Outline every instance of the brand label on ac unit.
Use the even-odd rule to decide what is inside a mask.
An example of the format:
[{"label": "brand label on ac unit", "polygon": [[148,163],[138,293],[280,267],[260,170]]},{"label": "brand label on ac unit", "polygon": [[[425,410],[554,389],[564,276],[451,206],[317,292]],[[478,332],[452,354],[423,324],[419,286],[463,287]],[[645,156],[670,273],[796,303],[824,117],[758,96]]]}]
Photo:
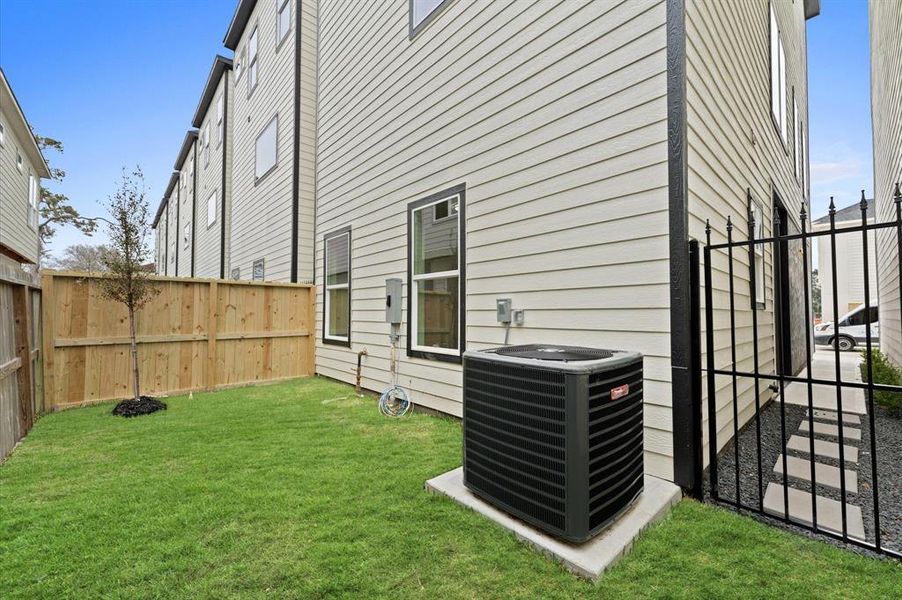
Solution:
[{"label": "brand label on ac unit", "polygon": [[610,393],[611,395],[611,399],[614,400],[621,398],[629,394],[629,384],[624,384],[619,386],[612,388]]}]

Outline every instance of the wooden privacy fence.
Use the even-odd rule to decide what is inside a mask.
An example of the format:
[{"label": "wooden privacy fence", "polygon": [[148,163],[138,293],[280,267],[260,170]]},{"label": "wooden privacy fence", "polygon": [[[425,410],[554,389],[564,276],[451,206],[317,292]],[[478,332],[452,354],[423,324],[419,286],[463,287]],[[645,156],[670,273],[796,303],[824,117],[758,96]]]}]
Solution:
[{"label": "wooden privacy fence", "polygon": [[[136,323],[142,395],[157,395],[226,387],[312,375],[314,371],[314,289],[311,285],[155,277],[150,277],[160,292],[137,314]],[[90,402],[131,396],[130,342],[126,307],[101,297],[96,276],[82,273],[46,271],[42,272],[44,335],[45,409],[50,410]]]},{"label": "wooden privacy fence", "polygon": [[10,265],[0,255],[0,462],[4,459],[16,444],[31,428],[35,415],[43,404],[42,391],[42,363],[39,350],[41,337],[40,314],[41,293],[35,278],[21,269],[18,265]]}]

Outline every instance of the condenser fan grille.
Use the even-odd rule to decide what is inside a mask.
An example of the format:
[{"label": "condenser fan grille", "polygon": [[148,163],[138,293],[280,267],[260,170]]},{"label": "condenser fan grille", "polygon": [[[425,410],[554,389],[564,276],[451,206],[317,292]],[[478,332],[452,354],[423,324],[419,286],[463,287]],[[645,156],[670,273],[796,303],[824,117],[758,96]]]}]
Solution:
[{"label": "condenser fan grille", "polygon": [[568,362],[573,361],[583,361],[607,359],[614,356],[613,352],[603,349],[585,348],[566,346],[532,344],[503,347],[495,350],[495,354],[518,358]]}]

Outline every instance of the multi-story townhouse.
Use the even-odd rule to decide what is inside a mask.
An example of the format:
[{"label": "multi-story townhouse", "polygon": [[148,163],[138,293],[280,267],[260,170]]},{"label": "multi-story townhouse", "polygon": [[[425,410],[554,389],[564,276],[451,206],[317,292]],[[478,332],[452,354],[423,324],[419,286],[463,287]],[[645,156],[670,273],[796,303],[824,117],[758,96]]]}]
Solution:
[{"label": "multi-story townhouse", "polygon": [[232,198],[228,261],[231,278],[294,281],[311,281],[313,276],[314,153],[315,129],[317,2],[310,0],[280,0],[272,1],[240,0],[225,37],[225,46],[234,52]]},{"label": "multi-story townhouse", "polygon": [[198,146],[204,144],[205,140],[201,139],[198,131],[193,129],[187,131],[173,167],[178,179],[176,194],[177,210],[176,208],[177,253],[175,257],[176,267],[173,276],[191,277],[194,275],[195,259],[195,217],[197,201],[197,183],[198,173],[197,164]]},{"label": "multi-story townhouse", "polygon": [[232,60],[221,56],[216,56],[191,125],[199,131],[196,153],[197,159],[196,171],[197,175],[196,204],[192,222],[196,224],[193,230],[193,245],[194,267],[191,275],[198,277],[225,278],[228,272],[228,252],[231,187],[231,106],[233,102]]},{"label": "multi-story townhouse", "polygon": [[152,226],[155,231],[156,248],[157,252],[156,273],[161,275],[172,276],[176,275],[176,268],[178,257],[178,235],[179,181],[180,177],[178,173],[172,173],[162,199],[155,216]]},{"label": "multi-story townhouse", "polygon": [[23,112],[2,69],[0,69],[0,267],[11,276],[21,275],[21,266],[27,264],[36,265],[40,262],[39,219],[40,179],[50,177],[49,170]]},{"label": "multi-story townhouse", "polygon": [[[894,195],[896,185],[902,185],[902,2],[888,2],[881,0],[870,0],[869,13],[871,57],[871,93],[873,128],[874,192],[878,222],[894,221],[897,216]],[[898,365],[902,365],[902,319],[900,315],[900,296],[897,233],[893,230],[885,230],[877,233],[880,339],[881,349]]]},{"label": "multi-story townhouse", "polygon": [[[368,350],[363,362],[363,386],[377,391],[391,382],[389,328],[383,321],[387,277],[406,281],[398,382],[412,392],[416,404],[460,416],[463,351],[511,343],[546,342],[640,350],[645,356],[645,470],[674,480],[675,422],[689,411],[688,343],[690,324],[687,242],[705,237],[705,220],[711,219],[714,242],[725,240],[727,216],[744,235],[749,213],[756,215],[760,235],[771,233],[773,211],[779,211],[783,230],[796,231],[808,196],[806,19],[819,13],[818,1],[636,0],[626,3],[393,0],[349,6],[339,0],[319,1],[316,203],[317,372],[344,381],[353,381],[358,351]],[[776,348],[773,328],[778,305],[791,306],[781,317],[796,338],[804,329],[804,309],[791,302],[775,303],[775,294],[798,297],[806,268],[796,254],[782,266],[767,249],[754,255],[762,283],[751,292],[746,269],[736,273],[737,367],[752,370],[751,311],[758,311],[760,362],[764,370],[798,371],[798,344]],[[497,298],[510,298],[526,319],[508,333],[496,319]],[[733,431],[728,394],[719,395],[717,444],[722,447]],[[740,421],[747,421],[754,406],[752,381],[740,382]],[[714,264],[715,297],[722,299],[729,283],[725,262]],[[720,343],[715,350],[719,363],[729,362],[730,348]]]}]

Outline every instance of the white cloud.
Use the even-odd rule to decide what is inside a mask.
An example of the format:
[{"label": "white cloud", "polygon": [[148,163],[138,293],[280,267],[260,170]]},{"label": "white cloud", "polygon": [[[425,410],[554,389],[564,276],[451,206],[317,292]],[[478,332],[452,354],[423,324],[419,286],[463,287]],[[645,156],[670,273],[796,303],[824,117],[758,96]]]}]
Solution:
[{"label": "white cloud", "polygon": [[864,178],[866,175],[863,170],[863,165],[862,161],[856,158],[847,158],[842,160],[822,162],[813,162],[810,166],[810,171],[812,186],[818,186],[830,183],[849,180],[853,178],[860,179]]}]

